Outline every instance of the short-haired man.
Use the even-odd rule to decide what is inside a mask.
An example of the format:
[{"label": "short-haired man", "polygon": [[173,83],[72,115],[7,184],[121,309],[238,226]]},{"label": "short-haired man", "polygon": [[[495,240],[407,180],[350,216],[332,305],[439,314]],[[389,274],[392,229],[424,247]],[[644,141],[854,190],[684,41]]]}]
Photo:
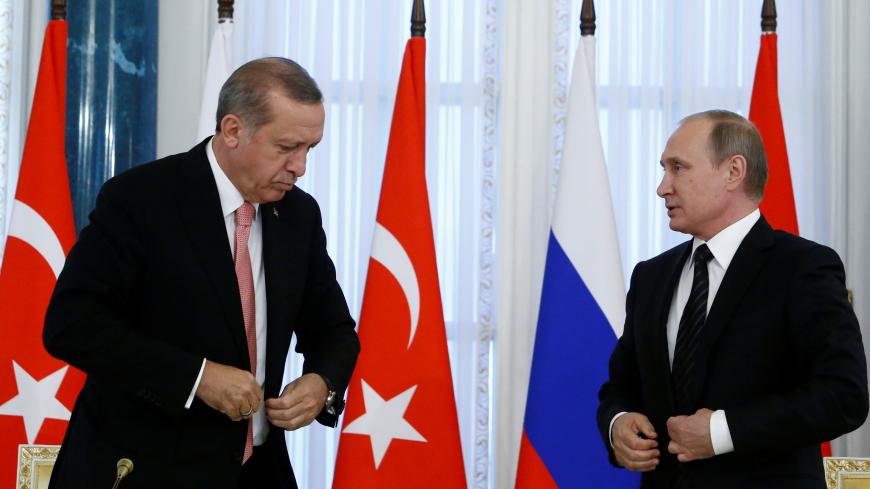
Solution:
[{"label": "short-haired man", "polygon": [[825,488],[819,444],[861,426],[869,410],[866,364],[858,322],[848,302],[842,263],[834,250],[781,231],[773,231],[758,210],[767,178],[767,164],[761,137],[751,121],[728,111],[709,111],[686,117],[669,140],[660,161],[665,173],[656,193],[665,200],[671,229],[691,235],[693,239],[636,266],[631,279],[624,332],[610,358],[610,378],[601,388],[598,424],[612,463],[643,473],[641,488]]},{"label": "short-haired man", "polygon": [[[323,98],[315,82],[301,66],[285,58],[267,58],[246,63],[232,74],[220,92],[216,134],[187,152],[137,167],[104,183],[92,215],[60,274],[46,317],[44,339],[47,351],[86,372],[88,377],[76,403],[51,482],[52,488],[109,488],[114,482],[116,460],[129,457],[135,469],[122,483],[122,488],[296,488],[283,433],[317,421],[333,427],[343,406],[342,399],[359,351],[359,342],[327,248],[316,201],[293,184],[305,173],[307,153],[321,140],[324,124]],[[304,375],[284,386],[283,373],[292,333],[297,337],[297,351],[304,355]]]}]

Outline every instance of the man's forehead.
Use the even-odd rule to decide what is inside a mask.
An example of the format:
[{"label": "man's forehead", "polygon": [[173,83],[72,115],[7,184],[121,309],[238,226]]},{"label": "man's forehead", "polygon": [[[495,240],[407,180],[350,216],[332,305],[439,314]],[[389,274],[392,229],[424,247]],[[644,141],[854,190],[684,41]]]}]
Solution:
[{"label": "man's forehead", "polygon": [[693,140],[697,139],[706,142],[706,140],[712,130],[714,123],[707,118],[686,119],[674,132],[671,137],[672,138],[678,137]]},{"label": "man's forehead", "polygon": [[707,142],[712,128],[712,123],[704,118],[699,120],[689,120],[680,125],[672,134],[667,142],[664,153],[667,154],[678,149],[685,149],[693,147],[700,149],[706,149]]}]

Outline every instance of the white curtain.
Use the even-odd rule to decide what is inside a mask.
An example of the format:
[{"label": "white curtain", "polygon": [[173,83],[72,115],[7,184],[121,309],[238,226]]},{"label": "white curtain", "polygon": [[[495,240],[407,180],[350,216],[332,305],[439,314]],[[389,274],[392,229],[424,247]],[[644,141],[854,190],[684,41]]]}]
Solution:
[{"label": "white curtain", "polygon": [[[489,399],[493,267],[494,145],[495,137],[496,11],[489,0],[427,2],[427,177],[443,303],[466,470],[470,486],[487,487],[490,466],[489,453],[490,410]],[[405,44],[410,34],[411,1],[379,0],[304,1],[236,2],[235,59],[236,63],[271,54],[290,57],[307,68],[323,90],[327,112],[324,141],[311,155],[307,173],[300,181],[300,186],[314,195],[322,207],[329,252],[336,264],[338,277],[355,318],[360,310],[395,94]],[[301,488],[330,486],[339,431],[315,426],[288,435],[292,462]],[[288,365],[288,377],[297,376],[302,364],[294,357]]]},{"label": "white curtain", "polygon": [[9,211],[14,197],[14,183],[17,179],[17,164],[10,164],[18,158],[9,155],[10,131],[10,100],[8,95],[11,90],[11,63],[12,53],[10,48],[14,45],[11,41],[14,35],[13,20],[13,9],[10,0],[0,0],[0,92],[7,96],[0,96],[0,262],[1,264],[8,226]]},{"label": "white curtain", "polygon": [[29,2],[25,0],[0,0],[0,264],[3,256],[12,204],[14,200],[26,129],[32,102],[45,27],[48,21],[48,2]]},{"label": "white curtain", "polygon": [[[834,161],[845,161],[848,167],[839,176],[835,190],[844,195],[846,202],[844,211],[837,215],[834,224],[846,229],[846,260],[847,285],[854,291],[854,307],[862,327],[865,351],[870,353],[870,260],[866,248],[870,240],[870,194],[867,190],[867,184],[870,180],[870,167],[867,162],[870,151],[870,140],[867,136],[867,128],[870,124],[870,66],[867,62],[866,47],[870,45],[870,3],[862,0],[850,0],[833,5],[827,20],[832,36],[826,47],[838,76],[831,77],[830,87],[823,100],[843,116],[827,129],[840,151],[831,154]],[[854,456],[870,456],[870,427],[866,422],[862,428],[832,446],[835,454]]]},{"label": "white curtain", "polygon": [[[500,122],[499,198],[498,202],[497,245],[498,267],[494,404],[495,488],[513,488],[528,384],[535,323],[537,317],[549,227],[549,207],[555,194],[553,174],[555,121],[564,117],[566,91],[564,84],[558,90],[555,83],[556,75],[567,69],[567,25],[563,30],[565,39],[557,46],[554,12],[560,12],[567,21],[567,2],[554,0],[531,2],[527,0],[503,0],[504,12]],[[554,422],[567,413],[559,402],[559,393],[554,391]]]},{"label": "white curtain", "polygon": [[[759,46],[761,0],[612,0],[596,2],[598,106],[626,280],[638,261],[649,258],[688,238],[669,230],[663,204],[654,191],[662,175],[658,161],[667,138],[684,115],[712,108],[723,108],[747,115]],[[496,425],[498,444],[495,487],[511,487],[514,479],[537,312],[549,210],[564,137],[564,104],[572,54],[578,42],[580,0],[550,0],[532,5],[522,0],[505,0],[504,80],[499,205],[499,277],[499,301],[497,322]],[[818,0],[796,0],[778,3],[780,100],[801,232],[804,237],[832,246],[845,258],[845,151],[838,128],[844,127],[843,100],[836,99],[847,62],[836,60],[843,43],[833,42],[845,17],[842,8],[829,9],[829,3]],[[554,414],[570,416],[570,411],[554,402]]]}]

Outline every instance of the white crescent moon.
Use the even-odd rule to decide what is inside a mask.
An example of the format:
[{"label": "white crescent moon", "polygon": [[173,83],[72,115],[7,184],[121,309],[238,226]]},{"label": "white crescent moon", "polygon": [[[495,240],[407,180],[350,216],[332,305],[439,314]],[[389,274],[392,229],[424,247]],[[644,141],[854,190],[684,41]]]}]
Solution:
[{"label": "white crescent moon", "polygon": [[63,267],[65,260],[65,254],[62,246],[56,234],[44,218],[32,208],[19,200],[14,200],[9,232],[9,236],[18,238],[33,247],[43,258],[48,264],[57,278]]},{"label": "white crescent moon", "polygon": [[379,262],[395,277],[404,293],[410,310],[410,334],[408,344],[409,349],[415,335],[419,319],[420,299],[419,286],[413,265],[407,253],[399,241],[382,225],[376,222],[374,233],[371,258]]}]

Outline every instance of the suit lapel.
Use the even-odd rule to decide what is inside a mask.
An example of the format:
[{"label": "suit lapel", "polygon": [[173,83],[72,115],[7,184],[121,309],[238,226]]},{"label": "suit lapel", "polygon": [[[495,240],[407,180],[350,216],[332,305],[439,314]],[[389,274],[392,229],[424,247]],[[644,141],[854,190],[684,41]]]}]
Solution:
[{"label": "suit lapel", "polygon": [[[722,280],[704,326],[697,354],[694,385],[701,386],[705,385],[706,374],[710,352],[730,320],[738,305],[765,262],[764,250],[773,245],[773,231],[762,215],[752,228],[740,245]],[[693,393],[692,404],[696,404],[703,389],[698,389]]]},{"label": "suit lapel", "polygon": [[281,201],[262,205],[263,255],[267,296],[267,345],[265,389],[267,398],[278,396],[283,377],[287,351],[294,326],[291,322],[290,311],[294,294],[291,289],[294,275],[298,275],[300,270],[298,261],[300,254],[297,249],[299,236],[292,232],[294,215],[290,200],[286,197]]},{"label": "suit lapel", "polygon": [[210,139],[198,145],[187,154],[188,158],[179,167],[179,179],[181,186],[179,193],[180,215],[199,263],[211,283],[216,299],[224,313],[226,327],[228,328],[239,357],[245,368],[250,368],[239,291],[218,192],[205,151],[205,143]]}]

